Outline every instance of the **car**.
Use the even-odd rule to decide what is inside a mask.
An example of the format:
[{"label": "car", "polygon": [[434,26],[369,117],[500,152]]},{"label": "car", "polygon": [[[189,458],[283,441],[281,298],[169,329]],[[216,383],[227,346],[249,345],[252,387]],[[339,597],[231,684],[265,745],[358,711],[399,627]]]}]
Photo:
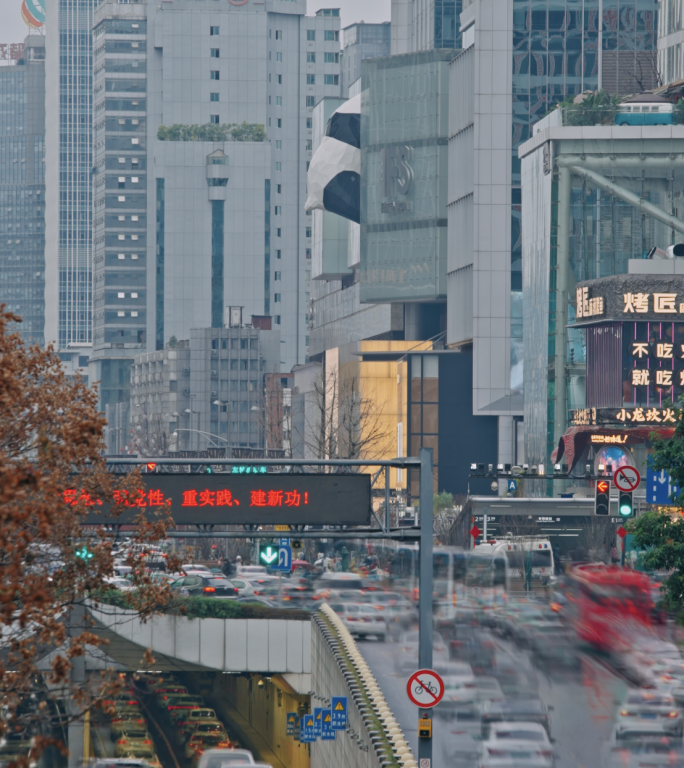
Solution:
[{"label": "car", "polygon": [[477,689],[477,698],[478,702],[495,701],[499,702],[504,700],[505,696],[502,690],[499,682],[496,678],[484,676],[482,677],[476,677],[475,681]]},{"label": "car", "polygon": [[211,574],[210,568],[204,565],[200,564],[194,564],[191,563],[187,564],[182,564],[181,569],[185,574],[192,573],[203,573],[207,575]]},{"label": "car", "polygon": [[168,699],[166,703],[166,714],[172,723],[179,719],[183,718],[186,710],[201,708],[204,704],[203,697],[196,695],[189,694],[185,695],[174,696]]},{"label": "car", "polygon": [[444,682],[444,696],[434,709],[436,717],[452,718],[455,712],[462,704],[475,703],[478,697],[476,679],[469,664],[458,662],[450,662],[447,669],[436,670]]},{"label": "car", "polygon": [[234,746],[225,729],[221,723],[212,724],[202,724],[205,729],[210,725],[218,726],[213,730],[208,730],[200,731],[196,729],[193,733],[191,733],[185,743],[184,752],[186,759],[191,759],[199,752],[200,754],[208,748],[230,748]]},{"label": "car", "polygon": [[111,738],[114,742],[127,728],[136,727],[146,727],[146,720],[139,710],[118,713],[109,720]]},{"label": "car", "polygon": [[161,763],[157,756],[153,746],[136,746],[121,754],[121,757],[137,758],[145,761],[150,768],[162,768]]},{"label": "car", "polygon": [[[396,671],[402,674],[409,674],[417,669],[418,657],[419,635],[419,631],[410,631],[401,635],[397,642],[399,649],[395,656],[395,663]],[[433,632],[433,665],[439,662],[449,662],[449,653],[446,645],[443,639],[439,633]]]},{"label": "car", "polygon": [[363,590],[363,582],[361,578],[358,574],[351,572],[326,572],[321,575],[316,582],[315,592],[314,597],[325,591],[332,590]]},{"label": "car", "polygon": [[528,722],[522,721],[508,722],[504,721],[492,724],[487,739],[482,743],[479,768],[552,768],[554,761],[553,748],[545,728],[537,722]]},{"label": "car", "polygon": [[632,733],[628,732],[606,744],[603,750],[603,768],[640,768],[645,765],[654,768],[666,767],[671,768],[684,768],[684,753],[681,739],[654,733],[645,733],[637,731]]},{"label": "car", "polygon": [[154,690],[154,702],[157,707],[165,708],[170,699],[183,695],[189,695],[186,686],[176,685],[174,686],[163,686],[159,687]]},{"label": "car", "polygon": [[638,727],[645,721],[657,721],[663,723],[663,728],[666,732],[681,737],[683,729],[683,719],[673,695],[661,691],[653,690],[640,690],[629,693],[618,709],[616,717],[616,733],[627,727]]},{"label": "car", "polygon": [[238,577],[236,578],[231,578],[231,582],[238,591],[239,597],[246,597],[259,596],[264,594],[267,587],[275,586],[277,595],[278,579],[269,577],[262,579],[245,579]]},{"label": "car", "polygon": [[149,763],[143,759],[132,757],[123,758],[111,757],[106,757],[102,758],[98,758],[88,761],[88,768],[149,768]]},{"label": "car", "polygon": [[533,695],[508,697],[501,701],[491,701],[483,703],[482,712],[482,731],[483,737],[487,738],[492,724],[500,722],[536,722],[543,726],[551,737],[550,720],[549,712],[552,708],[546,706],[539,696]]},{"label": "car", "polygon": [[256,765],[253,755],[249,750],[241,749],[230,750],[222,749],[213,749],[205,752],[197,764],[196,768],[226,768],[230,765],[234,764],[236,765],[241,764]]},{"label": "car", "polygon": [[539,647],[557,642],[559,638],[567,639],[568,632],[564,625],[557,621],[549,620],[544,618],[527,621],[522,626],[517,629],[517,640],[520,645],[534,651]]},{"label": "car", "polygon": [[119,734],[114,744],[114,750],[115,756],[123,756],[130,753],[130,750],[139,747],[153,747],[153,742],[147,729],[146,725],[136,724],[127,725]]},{"label": "car", "polygon": [[207,723],[212,722],[221,723],[218,718],[214,709],[208,707],[204,707],[199,709],[188,710],[183,718],[175,721],[174,725],[176,733],[176,739],[179,744],[184,744],[188,736],[195,730],[195,726],[201,722]]},{"label": "car", "polygon": [[379,640],[384,641],[387,634],[387,624],[384,618],[371,606],[363,604],[343,603],[336,603],[331,606],[341,619],[350,632],[360,638],[371,636],[376,636]]},{"label": "car", "polygon": [[195,596],[210,597],[220,599],[226,599],[238,597],[238,589],[227,579],[222,577],[218,578],[208,572],[207,575],[196,573],[182,577],[171,583],[171,588],[174,593],[191,596]]},{"label": "car", "polygon": [[242,565],[237,567],[237,572],[240,577],[249,579],[253,578],[257,578],[270,575],[264,566],[258,565]]},{"label": "car", "polygon": [[134,588],[133,584],[125,578],[118,576],[114,576],[112,577],[106,577],[104,580],[109,588],[124,592],[132,591]]}]

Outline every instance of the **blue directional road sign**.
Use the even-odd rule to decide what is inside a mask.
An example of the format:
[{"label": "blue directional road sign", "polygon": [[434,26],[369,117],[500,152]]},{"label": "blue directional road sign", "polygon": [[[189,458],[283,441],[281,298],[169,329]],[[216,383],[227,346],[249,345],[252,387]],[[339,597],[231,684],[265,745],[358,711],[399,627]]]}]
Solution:
[{"label": "blue directional road sign", "polygon": [[515,492],[517,489],[518,485],[517,480],[511,479],[510,478],[507,482],[507,491],[510,492]]},{"label": "blue directional road sign", "polygon": [[300,743],[312,743],[316,741],[316,737],[314,731],[314,715],[310,714],[302,716],[300,723]]},{"label": "blue directional road sign", "polygon": [[332,726],[333,730],[345,730],[347,726],[347,697],[332,697],[331,709],[332,713]]},{"label": "blue directional road sign", "polygon": [[278,560],[270,566],[273,571],[279,571],[290,572],[292,569],[292,549],[288,546],[280,546],[278,550]]},{"label": "blue directional road sign", "polygon": [[322,733],[322,708],[314,708],[313,712],[314,718],[314,735],[317,737],[321,737]]},{"label": "blue directional road sign", "polygon": [[295,735],[297,720],[298,717],[297,712],[288,712],[286,715],[286,731],[287,735],[291,736]]},{"label": "blue directional road sign", "polygon": [[321,713],[322,724],[321,725],[321,740],[336,740],[336,733],[332,726],[332,714],[331,709],[323,709]]},{"label": "blue directional road sign", "polygon": [[648,504],[667,505],[672,505],[671,496],[679,494],[680,489],[677,485],[673,484],[669,475],[663,470],[656,472],[649,467],[647,471],[647,489],[646,500]]},{"label": "blue directional road sign", "polygon": [[290,539],[288,538],[280,538],[279,541],[279,546],[282,547],[286,547],[290,546]]}]

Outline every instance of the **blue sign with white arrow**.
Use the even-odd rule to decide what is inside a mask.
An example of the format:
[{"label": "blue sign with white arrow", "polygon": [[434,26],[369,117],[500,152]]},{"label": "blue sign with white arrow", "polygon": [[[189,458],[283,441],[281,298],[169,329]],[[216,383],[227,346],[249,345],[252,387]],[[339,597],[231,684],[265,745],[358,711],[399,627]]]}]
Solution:
[{"label": "blue sign with white arrow", "polygon": [[271,565],[271,570],[276,571],[290,572],[292,569],[292,550],[290,546],[280,546],[278,550],[278,558],[277,562]]},{"label": "blue sign with white arrow", "polygon": [[672,505],[671,496],[680,494],[680,488],[673,483],[669,475],[663,470],[656,472],[648,466],[647,475],[647,487],[646,500],[648,504],[665,505]]}]

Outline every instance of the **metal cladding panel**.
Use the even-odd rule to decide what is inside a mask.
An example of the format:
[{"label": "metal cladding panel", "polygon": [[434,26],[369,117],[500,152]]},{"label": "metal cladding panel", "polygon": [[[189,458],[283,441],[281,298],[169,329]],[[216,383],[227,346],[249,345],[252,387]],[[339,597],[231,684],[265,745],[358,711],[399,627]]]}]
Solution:
[{"label": "metal cladding panel", "polygon": [[587,358],[586,397],[587,407],[612,407],[621,405],[623,397],[622,370],[622,323],[611,323],[587,328]]},{"label": "metal cladding panel", "polygon": [[[178,525],[216,524],[368,525],[370,521],[370,476],[366,474],[239,474],[226,473],[207,475],[174,474],[146,476],[144,486],[135,497],[119,499],[125,509],[115,521],[110,513],[112,504],[82,499],[92,510],[83,523],[93,525],[115,522],[131,524],[140,513],[155,512],[168,502],[172,518]],[[64,497],[67,502],[79,503],[80,492],[75,488],[65,490]]]}]

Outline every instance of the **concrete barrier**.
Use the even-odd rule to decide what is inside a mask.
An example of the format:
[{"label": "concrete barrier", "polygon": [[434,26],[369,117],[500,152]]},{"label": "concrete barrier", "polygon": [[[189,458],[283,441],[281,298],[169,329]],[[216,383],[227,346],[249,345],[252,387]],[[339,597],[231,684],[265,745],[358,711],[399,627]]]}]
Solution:
[{"label": "concrete barrier", "polygon": [[90,605],[89,613],[108,630],[141,648],[143,653],[148,648],[153,652],[197,668],[227,672],[269,672],[302,676],[300,684],[307,685],[311,669],[311,622],[299,620],[249,619],[190,619],[178,616],[155,615],[143,623],[135,611],[101,604],[96,607]]},{"label": "concrete barrier", "polygon": [[312,707],[329,705],[332,696],[346,695],[348,699],[348,728],[346,732],[338,731],[336,741],[318,741],[311,745],[311,768],[388,768],[392,766],[407,768],[417,768],[417,763],[373,675],[344,624],[328,605],[324,605],[319,613],[314,616],[312,638]]}]

